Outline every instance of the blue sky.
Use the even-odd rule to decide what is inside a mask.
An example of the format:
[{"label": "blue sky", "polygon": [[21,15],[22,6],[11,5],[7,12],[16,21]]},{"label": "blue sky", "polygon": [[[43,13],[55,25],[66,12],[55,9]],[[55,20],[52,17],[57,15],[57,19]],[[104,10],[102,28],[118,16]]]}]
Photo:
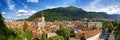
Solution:
[{"label": "blue sky", "polygon": [[120,14],[120,0],[0,0],[0,10],[4,18],[8,20],[15,20],[20,19],[27,18],[37,12],[42,10],[55,8],[59,7],[63,7],[74,6],[80,8],[84,9],[82,10],[90,11],[101,12],[105,12],[109,14]]}]

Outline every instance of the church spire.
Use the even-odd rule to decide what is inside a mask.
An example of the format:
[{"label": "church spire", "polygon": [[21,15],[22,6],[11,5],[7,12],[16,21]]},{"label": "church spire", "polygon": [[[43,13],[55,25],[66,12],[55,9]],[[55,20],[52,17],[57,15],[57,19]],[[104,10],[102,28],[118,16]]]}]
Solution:
[{"label": "church spire", "polygon": [[45,22],[45,18],[43,12],[42,13],[42,22]]},{"label": "church spire", "polygon": [[42,17],[44,17],[43,11],[42,13]]}]

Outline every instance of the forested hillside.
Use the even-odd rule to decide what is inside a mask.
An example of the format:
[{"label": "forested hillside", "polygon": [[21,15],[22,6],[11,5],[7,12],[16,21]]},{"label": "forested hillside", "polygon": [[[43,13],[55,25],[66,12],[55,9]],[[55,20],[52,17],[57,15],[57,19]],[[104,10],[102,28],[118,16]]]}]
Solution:
[{"label": "forested hillside", "polygon": [[106,19],[120,19],[119,16],[120,15],[110,15],[103,12],[88,12],[80,8],[75,7],[71,6],[67,7],[62,7],[50,9],[43,10],[36,13],[28,18],[27,20],[30,21],[37,17],[41,17],[42,12],[46,18],[44,19],[47,21],[67,21],[78,20],[82,18],[93,18]]}]

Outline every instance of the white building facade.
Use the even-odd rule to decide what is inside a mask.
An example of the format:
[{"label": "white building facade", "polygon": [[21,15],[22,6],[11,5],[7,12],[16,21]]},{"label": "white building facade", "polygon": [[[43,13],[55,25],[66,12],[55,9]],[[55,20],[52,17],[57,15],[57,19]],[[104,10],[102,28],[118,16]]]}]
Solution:
[{"label": "white building facade", "polygon": [[100,37],[101,32],[91,37],[86,39],[87,40],[99,40],[99,35]]},{"label": "white building facade", "polygon": [[88,28],[93,27],[102,28],[102,22],[88,22]]}]

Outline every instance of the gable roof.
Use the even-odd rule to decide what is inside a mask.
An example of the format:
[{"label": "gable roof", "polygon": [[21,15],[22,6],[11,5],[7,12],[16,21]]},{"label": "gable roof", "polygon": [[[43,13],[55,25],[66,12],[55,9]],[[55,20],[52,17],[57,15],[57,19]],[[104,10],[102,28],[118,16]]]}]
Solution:
[{"label": "gable roof", "polygon": [[94,36],[98,34],[99,32],[100,34],[100,29],[89,30],[88,27],[86,30],[84,27],[84,30],[78,31],[75,33],[75,37],[78,38],[80,38],[84,33],[84,36],[86,39]]},{"label": "gable roof", "polygon": [[42,18],[36,18],[31,21],[35,22],[42,22]]}]

